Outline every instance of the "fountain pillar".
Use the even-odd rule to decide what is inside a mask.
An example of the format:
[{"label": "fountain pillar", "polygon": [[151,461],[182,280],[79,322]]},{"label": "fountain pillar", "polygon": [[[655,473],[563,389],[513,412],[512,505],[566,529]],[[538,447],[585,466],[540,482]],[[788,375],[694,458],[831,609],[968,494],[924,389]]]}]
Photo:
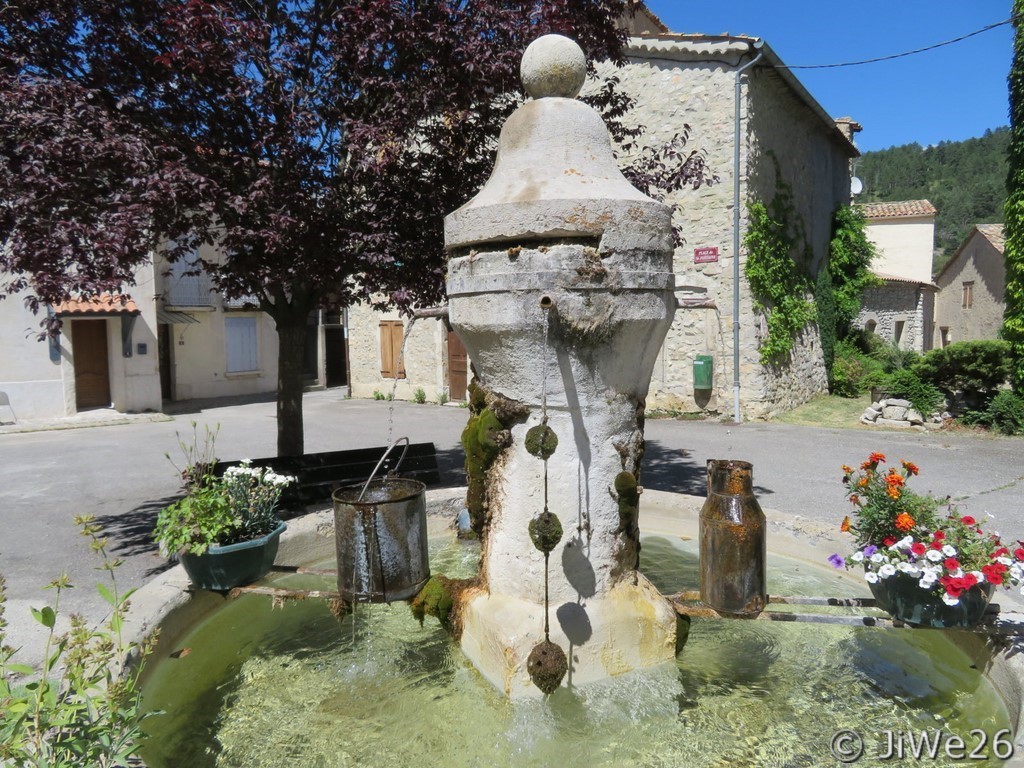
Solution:
[{"label": "fountain pillar", "polygon": [[546,401],[548,424],[558,437],[558,447],[547,463],[548,508],[560,518],[565,535],[550,556],[550,636],[569,656],[569,673],[563,685],[577,685],[663,662],[674,657],[676,612],[636,569],[639,555],[637,486],[643,449],[643,413],[653,365],[675,311],[670,208],[633,189],[618,169],[604,123],[598,113],[576,98],[587,72],[583,53],[573,41],[551,34],[532,43],[523,57],[522,76],[530,99],[511,116],[501,132],[494,171],[477,196],[445,219],[450,323],[469,351],[491,415],[490,454],[468,502],[483,540],[481,584],[464,597],[461,618],[463,651],[488,680],[512,697],[539,695],[525,668],[531,649],[544,638],[544,556],[532,545],[527,526],[544,508],[544,462],[525,450],[526,431],[541,422]]}]

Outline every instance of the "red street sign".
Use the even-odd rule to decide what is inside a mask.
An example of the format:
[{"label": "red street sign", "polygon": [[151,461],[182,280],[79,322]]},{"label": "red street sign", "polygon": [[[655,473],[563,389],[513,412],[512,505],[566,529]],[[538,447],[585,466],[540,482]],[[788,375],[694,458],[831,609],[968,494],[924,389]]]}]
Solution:
[{"label": "red street sign", "polygon": [[700,247],[694,249],[694,263],[710,263],[717,262],[719,253],[718,247]]}]

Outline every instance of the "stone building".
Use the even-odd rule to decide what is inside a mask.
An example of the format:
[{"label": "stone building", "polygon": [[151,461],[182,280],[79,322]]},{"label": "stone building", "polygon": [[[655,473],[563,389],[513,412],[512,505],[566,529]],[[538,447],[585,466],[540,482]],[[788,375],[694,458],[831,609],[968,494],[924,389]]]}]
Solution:
[{"label": "stone building", "polygon": [[1003,226],[998,224],[980,224],[975,226],[956,252],[934,279],[939,289],[935,299],[934,323],[935,327],[934,346],[940,348],[957,341],[996,339],[1002,325],[1005,306],[1005,262],[1004,255],[1005,237]]},{"label": "stone building", "polygon": [[902,348],[922,352],[931,349],[936,286],[931,279],[936,209],[928,200],[905,201],[863,204],[859,206],[867,221],[866,236],[877,246],[878,254],[870,269],[882,282],[878,285],[867,289],[863,295],[861,310],[854,324],[873,332]]},{"label": "stone building", "polygon": [[[700,149],[719,182],[699,190],[687,189],[666,202],[678,204],[674,221],[685,242],[676,252],[674,267],[681,307],[658,357],[647,407],[693,411],[701,409],[731,414],[733,409],[733,219],[735,83],[740,80],[739,242],[747,228],[747,203],[755,199],[769,204],[781,191],[791,195],[793,224],[800,234],[793,253],[805,254],[810,270],[816,271],[827,256],[833,212],[850,201],[849,161],[856,156],[848,123],[839,128],[763,40],[745,36],[714,36],[671,33],[645,8],[629,22],[628,63],[612,72],[611,64],[598,65],[599,74],[616,74],[623,90],[637,100],[630,119],[646,127],[642,141],[656,147],[688,132],[687,149]],[[767,367],[759,362],[758,345],[766,327],[756,315],[741,267],[746,254],[740,247],[739,376],[741,409],[746,418],[761,418],[793,408],[827,389],[826,373],[816,327],[809,326],[797,342],[788,363]],[[398,380],[397,397],[407,397],[421,387],[430,399],[456,395],[467,364],[441,323],[420,320],[412,332],[405,351],[406,378]],[[350,311],[349,335],[353,397],[366,397],[391,390],[395,380],[385,376],[394,325],[400,318],[356,307]],[[711,355],[714,374],[711,389],[694,389],[694,364],[698,355]]]}]

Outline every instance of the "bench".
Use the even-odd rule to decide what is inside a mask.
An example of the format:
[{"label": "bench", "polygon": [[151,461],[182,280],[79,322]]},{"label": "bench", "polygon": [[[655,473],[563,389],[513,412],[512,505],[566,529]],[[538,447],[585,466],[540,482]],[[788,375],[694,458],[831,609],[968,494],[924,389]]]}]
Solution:
[{"label": "bench", "polygon": [[[310,504],[329,500],[334,490],[341,486],[365,481],[385,452],[385,447],[307,454],[296,457],[278,457],[255,459],[251,461],[251,467],[270,468],[280,474],[296,476],[297,481],[284,489],[280,502],[282,509],[297,510]],[[418,480],[429,486],[440,484],[440,476],[435,445],[431,442],[410,445],[400,468],[399,477]],[[396,448],[378,472],[378,476],[383,476],[399,459],[402,450]],[[215,476],[222,476],[226,469],[242,462],[236,461],[217,463],[214,469]]]}]

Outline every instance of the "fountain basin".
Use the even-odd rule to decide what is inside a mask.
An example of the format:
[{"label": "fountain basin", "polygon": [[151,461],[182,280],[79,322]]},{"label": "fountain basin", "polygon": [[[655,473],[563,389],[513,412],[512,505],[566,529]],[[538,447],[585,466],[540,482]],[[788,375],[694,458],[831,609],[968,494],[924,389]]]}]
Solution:
[{"label": "fountain basin", "polygon": [[[230,601],[215,593],[188,591],[188,579],[178,566],[144,586],[134,595],[126,629],[138,637],[159,627],[161,635],[153,663],[182,650],[181,640],[199,624]],[[868,594],[861,581],[845,573],[821,569],[821,561],[835,548],[831,531],[811,522],[769,510],[769,550],[807,563],[808,570],[824,573],[834,586],[829,593],[839,595]],[[943,633],[955,650],[983,671],[1004,704],[1014,733],[1019,734],[1024,701],[1024,666],[1013,648],[989,648],[981,636],[960,632]],[[603,692],[620,690],[636,691],[635,705],[643,714],[657,697],[655,689],[664,684],[664,664],[645,673],[633,673],[573,690],[562,688],[549,701],[558,717],[569,717],[568,712],[594,707],[596,719],[610,707]],[[647,491],[643,495],[644,532],[659,534],[658,540],[674,541],[696,554],[700,498]],[[334,548],[332,513],[325,511],[290,522],[288,534],[282,539],[279,563],[310,564],[331,559]],[[749,674],[743,660],[764,650],[750,653],[749,640],[739,640],[737,657],[710,658],[697,652],[696,646],[687,645],[678,664],[685,674],[716,682]],[[404,632],[414,633],[413,646],[423,643],[425,654],[449,654],[454,645],[435,624],[422,631],[412,620],[404,603],[376,608],[398,613]],[[462,490],[428,492],[429,527],[433,533],[445,532],[463,502]],[[482,711],[493,713],[498,706],[520,707],[514,713],[535,712],[537,707],[549,706],[543,701],[500,704],[489,699],[498,695],[478,678],[477,673],[462,662],[457,673],[461,684],[472,684]],[[765,623],[732,621],[693,622],[713,633]],[[326,631],[338,633],[337,625],[319,601],[308,601],[302,608],[330,624]],[[781,629],[798,643],[808,633],[808,626],[784,624]],[[1016,755],[1005,765],[1024,766],[1024,745],[1015,737]],[[927,631],[901,630],[900,635],[928,637]],[[676,685],[673,675],[680,674],[669,662],[669,683]],[[1004,607],[1013,602],[1008,593],[997,598]],[[412,678],[407,685],[415,689],[424,682]],[[256,600],[269,609],[268,598],[251,597]],[[289,631],[301,635],[304,628],[300,624]],[[886,630],[858,630],[884,636]],[[893,678],[899,678],[906,670],[894,669]],[[511,765],[545,764],[526,760]],[[799,722],[786,724],[786,728],[801,728]],[[993,727],[982,723],[971,723],[972,727]],[[519,728],[534,727],[519,722]],[[656,549],[658,542],[644,550]],[[670,716],[667,723],[678,723]],[[819,635],[818,626],[810,630]]]}]

